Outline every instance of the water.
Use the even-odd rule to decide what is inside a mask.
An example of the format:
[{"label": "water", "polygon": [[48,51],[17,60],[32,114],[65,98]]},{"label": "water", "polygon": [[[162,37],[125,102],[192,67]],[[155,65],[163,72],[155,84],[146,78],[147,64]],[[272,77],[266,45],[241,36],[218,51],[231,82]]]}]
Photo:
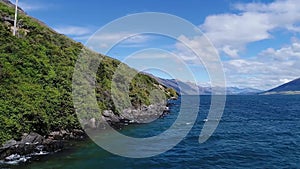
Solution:
[{"label": "water", "polygon": [[[206,142],[202,144],[198,144],[198,138],[208,111],[210,103],[210,96],[201,96],[201,103],[199,115],[195,124],[187,137],[172,149],[160,155],[150,158],[136,159],[126,158],[111,154],[100,148],[90,140],[77,143],[61,152],[39,158],[39,160],[28,163],[15,165],[0,165],[0,168],[17,169],[53,169],[112,168],[116,169],[145,168],[177,168],[181,169],[188,168],[300,168],[300,96],[281,96],[228,96],[223,116],[217,129],[210,139]],[[169,128],[176,119],[180,101],[179,99],[171,109],[172,113],[163,119],[159,119],[150,124],[130,126],[122,131],[124,134],[137,137],[152,136],[157,134]],[[192,105],[192,101],[194,96],[189,96]],[[192,125],[188,123],[181,125]]]}]

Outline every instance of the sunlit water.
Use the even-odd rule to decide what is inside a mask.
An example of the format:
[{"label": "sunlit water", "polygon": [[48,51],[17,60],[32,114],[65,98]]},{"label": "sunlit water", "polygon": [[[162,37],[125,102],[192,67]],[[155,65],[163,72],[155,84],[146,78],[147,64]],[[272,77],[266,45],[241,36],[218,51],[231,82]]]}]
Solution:
[{"label": "sunlit water", "polygon": [[[197,121],[187,137],[172,149],[160,155],[149,158],[134,159],[117,156],[105,151],[89,140],[76,143],[62,151],[51,155],[45,156],[33,161],[16,165],[8,165],[0,164],[0,168],[17,169],[78,169],[111,168],[115,169],[138,168],[177,168],[181,169],[188,168],[300,168],[300,96],[228,96],[224,113],[217,129],[210,139],[203,144],[199,144],[198,138],[205,120],[210,104],[210,96],[201,96],[201,104]],[[141,137],[154,136],[167,129],[172,125],[176,118],[179,110],[180,100],[177,100],[171,108],[171,114],[162,119],[159,119],[149,124],[129,126],[121,131],[128,136]],[[192,107],[194,98],[198,96],[188,96]],[[192,125],[192,123],[185,123],[184,125]],[[145,149],[151,149],[151,147],[145,147]]]}]

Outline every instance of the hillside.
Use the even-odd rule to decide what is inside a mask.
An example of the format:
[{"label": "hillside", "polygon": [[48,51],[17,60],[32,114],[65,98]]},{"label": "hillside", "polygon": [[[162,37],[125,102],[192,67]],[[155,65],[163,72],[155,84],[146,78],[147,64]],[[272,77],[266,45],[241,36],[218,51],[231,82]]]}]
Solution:
[{"label": "hillside", "polygon": [[[97,73],[96,90],[98,105],[101,111],[109,110],[117,115],[123,112],[118,111],[113,103],[111,96],[111,80],[117,67],[120,63],[119,61],[106,56],[101,55],[85,49],[83,45],[68,38],[64,35],[59,34],[39,21],[27,15],[20,10],[19,14],[18,29],[17,36],[12,36],[12,30],[14,11],[13,5],[7,3],[9,1],[0,0],[0,7],[0,88],[0,143],[13,138],[19,138],[23,133],[27,133],[33,131],[43,135],[47,134],[52,131],[65,130],[77,128],[81,128],[78,122],[73,104],[72,95],[72,78],[76,61],[83,51],[91,57],[101,57],[102,60]],[[148,105],[152,103],[149,97],[152,90],[157,89],[163,93],[168,97],[172,97],[172,89],[167,89],[163,87],[154,79],[146,75],[141,74],[137,74],[130,83],[129,90],[130,99],[129,101],[133,108],[138,108],[144,105]],[[124,69],[130,74],[138,72],[124,65]],[[121,98],[125,98],[123,93],[118,93]],[[90,115],[86,115],[86,120],[91,119]],[[97,120],[101,115],[95,115]]]},{"label": "hillside", "polygon": [[269,94],[300,94],[300,78],[293,80],[287,83],[281,85],[265,92],[261,93],[262,94],[268,95]]},{"label": "hillside", "polygon": [[163,84],[168,87],[175,89],[177,93],[180,93],[180,91],[182,95],[196,95],[197,93],[197,89],[199,88],[195,85],[190,84],[186,83],[183,82],[179,80],[171,79],[156,78],[158,82],[161,82],[159,83]]}]

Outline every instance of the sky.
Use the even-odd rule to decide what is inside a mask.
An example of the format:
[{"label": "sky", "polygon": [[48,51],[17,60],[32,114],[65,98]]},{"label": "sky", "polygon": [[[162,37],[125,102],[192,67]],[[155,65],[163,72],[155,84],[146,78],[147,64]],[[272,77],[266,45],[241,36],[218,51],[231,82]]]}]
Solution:
[{"label": "sky", "polygon": [[[151,58],[153,62],[171,67],[166,71],[150,70],[147,71],[161,77],[175,78],[168,71],[172,71],[176,78],[186,81],[192,81],[185,76],[181,66],[174,63],[178,60],[185,63],[191,71],[197,83],[204,86],[211,84],[211,74],[202,63],[192,57],[193,53],[183,46],[181,42],[205,52],[203,40],[204,36],[209,40],[214,48],[218,53],[226,79],[227,86],[248,87],[266,90],[300,77],[300,10],[298,0],[227,0],[209,1],[189,0],[185,1],[173,0],[136,0],[126,1],[104,0],[69,1],[53,0],[19,0],[19,5],[30,15],[40,20],[58,32],[64,34],[73,39],[86,44],[89,39],[96,31],[115,20],[121,17],[143,12],[157,12],[171,14],[187,20],[201,30],[204,35],[200,37],[187,37],[183,34],[174,39],[164,36],[148,34],[136,35],[126,39],[121,42],[106,54],[122,61],[126,62],[126,58]],[[119,31],[101,37],[108,44],[130,34],[130,32]],[[127,63],[139,70],[142,62],[132,63],[132,59]],[[211,57],[211,53],[207,53],[207,57]],[[144,59],[143,62],[151,63]],[[101,52],[101,49],[95,50]],[[169,28],[171,32],[173,28]]]}]

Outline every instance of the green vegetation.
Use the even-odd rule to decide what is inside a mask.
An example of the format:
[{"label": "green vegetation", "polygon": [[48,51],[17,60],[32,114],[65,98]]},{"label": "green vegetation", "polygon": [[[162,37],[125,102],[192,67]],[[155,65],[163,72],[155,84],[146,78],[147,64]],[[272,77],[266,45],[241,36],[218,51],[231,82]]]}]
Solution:
[{"label": "green vegetation", "polygon": [[[55,130],[80,128],[73,105],[72,94],[72,78],[76,61],[83,49],[83,45],[72,40],[63,35],[57,33],[39,22],[35,19],[23,14],[19,15],[20,26],[17,37],[12,36],[11,23],[4,19],[8,17],[13,18],[14,13],[14,9],[1,2],[0,3],[0,43],[0,143],[12,138],[19,138],[21,134],[26,132],[35,131],[41,134],[45,134]],[[130,101],[126,101],[126,97],[123,92],[117,91],[114,94],[118,95],[119,101],[126,106],[132,105],[138,107],[144,104],[147,105],[151,103],[149,96],[150,92],[154,89],[158,89],[164,92],[169,97],[177,94],[171,89],[159,89],[157,81],[150,77],[142,74],[137,74],[134,70],[124,66],[128,76],[116,76],[115,80],[124,81],[129,80],[132,73],[136,74],[129,85],[130,97]],[[100,110],[110,109],[117,113],[118,112],[113,103],[111,92],[112,80],[114,73],[120,62],[116,60],[87,50],[91,57],[101,57],[102,60],[97,73],[96,84],[96,96]]]}]

